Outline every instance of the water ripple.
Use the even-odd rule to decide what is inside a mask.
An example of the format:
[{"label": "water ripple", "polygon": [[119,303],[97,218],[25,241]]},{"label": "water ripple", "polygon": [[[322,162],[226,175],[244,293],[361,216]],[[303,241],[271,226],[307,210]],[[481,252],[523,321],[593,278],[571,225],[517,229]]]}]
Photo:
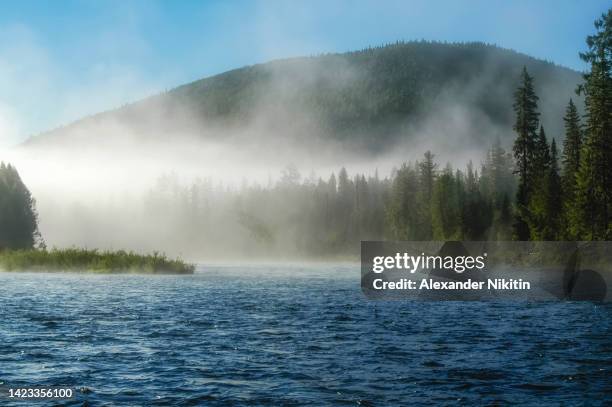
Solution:
[{"label": "water ripple", "polygon": [[78,398],[65,405],[160,405],[167,406],[230,405],[352,405],[357,406],[453,404],[584,405],[607,405],[610,401],[612,358],[612,306],[587,303],[439,302],[370,302],[361,295],[359,269],[351,267],[226,267],[207,267],[192,276],[92,276],[69,274],[0,274],[0,342],[0,382],[16,385],[68,385],[79,389]]}]

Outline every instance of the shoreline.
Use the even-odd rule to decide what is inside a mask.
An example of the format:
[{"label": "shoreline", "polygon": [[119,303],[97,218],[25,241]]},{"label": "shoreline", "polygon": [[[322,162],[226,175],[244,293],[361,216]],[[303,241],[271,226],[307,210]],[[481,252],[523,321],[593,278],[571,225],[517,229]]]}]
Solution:
[{"label": "shoreline", "polygon": [[70,248],[68,249],[54,249],[50,250],[42,249],[10,250],[0,251],[0,271],[7,272],[73,272],[81,274],[126,274],[130,273],[147,274],[193,274],[195,270],[195,265],[179,259],[170,259],[166,255],[156,252],[149,254],[140,254],[130,251],[119,250],[115,251],[100,251],[93,249]]}]

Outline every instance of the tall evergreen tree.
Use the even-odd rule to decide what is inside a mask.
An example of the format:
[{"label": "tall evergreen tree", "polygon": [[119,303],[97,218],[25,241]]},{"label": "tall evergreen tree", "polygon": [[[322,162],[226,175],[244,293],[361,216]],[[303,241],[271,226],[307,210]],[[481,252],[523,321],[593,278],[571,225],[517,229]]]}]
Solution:
[{"label": "tall evergreen tree", "polygon": [[484,164],[480,176],[473,168],[471,160],[467,165],[467,170],[465,186],[465,196],[463,200],[462,215],[462,235],[465,240],[482,240],[486,238],[485,233],[490,226],[492,221],[490,199],[488,197],[491,193],[491,180],[493,172]]},{"label": "tall evergreen tree", "polygon": [[420,238],[417,229],[419,222],[418,218],[419,214],[417,210],[417,195],[415,192],[419,189],[417,172],[410,164],[403,164],[401,168],[395,173],[390,193],[386,207],[387,228],[391,238],[401,240],[412,240]]},{"label": "tall evergreen tree", "polygon": [[583,137],[579,115],[576,107],[571,98],[570,100],[563,119],[565,124],[565,138],[563,143],[562,164],[563,164],[561,177],[563,201],[564,203],[563,207],[562,226],[564,239],[574,239],[577,237],[573,232],[576,228],[572,226],[579,222],[579,218],[574,217],[575,212],[574,205],[576,201],[576,180],[580,165],[580,153],[583,141]]},{"label": "tall evergreen tree", "polygon": [[595,22],[596,34],[587,37],[588,51],[580,54],[581,58],[590,65],[590,71],[584,75],[584,83],[578,88],[585,96],[586,124],[585,129],[586,135],[580,158],[580,167],[577,177],[577,193],[575,201],[575,213],[572,231],[579,238],[591,240],[612,239],[612,75],[612,8]]},{"label": "tall evergreen tree", "polygon": [[517,135],[513,148],[519,180],[516,199],[517,209],[514,231],[515,239],[520,240],[527,240],[530,235],[527,220],[527,213],[531,192],[531,186],[534,169],[534,154],[536,142],[536,133],[539,121],[539,114],[537,110],[538,96],[534,93],[533,80],[524,66],[521,76],[521,82],[514,94],[514,102],[513,106],[516,116],[515,124],[513,128]]},{"label": "tall evergreen tree", "polygon": [[452,169],[449,164],[435,182],[431,203],[433,239],[438,240],[445,240],[452,239],[457,240],[461,239],[461,215],[459,183],[453,174]]},{"label": "tall evergreen tree", "polygon": [[434,161],[434,154],[429,151],[425,151],[423,162],[420,162],[418,166],[420,174],[420,179],[423,195],[424,193],[425,200],[430,201],[433,194],[434,179],[436,175],[437,165]]},{"label": "tall evergreen tree", "polygon": [[563,175],[564,183],[568,182],[568,188],[573,189],[573,185],[575,184],[575,177],[580,165],[580,150],[582,146],[582,133],[580,119],[577,109],[571,98],[566,109],[566,113],[563,119],[565,124],[565,138],[563,144],[563,152],[562,156],[563,170]]},{"label": "tall evergreen tree", "polygon": [[434,183],[437,173],[437,165],[434,161],[434,154],[428,151],[424,155],[424,160],[418,163],[419,177],[419,182],[420,186],[418,207],[420,226],[418,227],[419,233],[419,239],[426,240],[431,239],[433,235],[431,213],[431,204],[433,195]]},{"label": "tall evergreen tree", "polygon": [[530,186],[531,192],[525,218],[528,224],[530,233],[530,240],[550,240],[544,236],[550,221],[548,211],[549,193],[548,186],[551,164],[551,151],[546,137],[544,128],[541,126],[538,136],[535,143],[532,175],[530,181]]},{"label": "tall evergreen tree", "polygon": [[514,192],[514,181],[512,157],[501,145],[501,142],[498,137],[488,153],[485,166],[489,183],[487,189],[490,198],[496,209],[500,208],[504,197]]},{"label": "tall evergreen tree", "polygon": [[0,163],[0,249],[28,249],[37,246],[45,246],[38,229],[38,216],[35,205],[35,201],[31,196],[30,192],[22,181],[16,169],[9,164]]},{"label": "tall evergreen tree", "polygon": [[355,189],[353,184],[348,175],[347,171],[343,166],[338,174],[338,189],[336,205],[334,217],[338,225],[338,232],[336,237],[337,241],[336,243],[341,246],[347,244],[352,235],[352,216],[355,201],[354,196]]},{"label": "tall evergreen tree", "polygon": [[495,234],[490,237],[494,240],[498,240],[503,241],[512,239],[512,227],[511,229],[512,216],[511,201],[508,195],[504,194],[502,199],[498,214],[494,220]]},{"label": "tall evergreen tree", "polygon": [[481,181],[482,185],[480,191],[489,204],[492,214],[492,219],[487,223],[492,226],[488,235],[486,238],[493,240],[510,240],[512,237],[512,224],[510,198],[515,192],[515,177],[513,173],[514,168],[512,155],[506,152],[497,138],[487,155],[485,163],[482,168],[482,172]]},{"label": "tall evergreen tree", "polygon": [[[540,178],[546,174],[547,174],[551,159],[551,151],[544,128],[543,126],[540,126],[540,130],[537,137],[535,145],[535,152],[533,160],[533,178]],[[535,179],[531,182],[537,182],[537,180]]]},{"label": "tall evergreen tree", "polygon": [[545,187],[546,187],[546,207],[545,211],[546,217],[545,226],[543,229],[542,240],[559,240],[562,236],[561,232],[562,222],[563,201],[561,180],[558,163],[558,152],[555,139],[553,138],[551,143],[550,154],[550,164],[547,171]]}]

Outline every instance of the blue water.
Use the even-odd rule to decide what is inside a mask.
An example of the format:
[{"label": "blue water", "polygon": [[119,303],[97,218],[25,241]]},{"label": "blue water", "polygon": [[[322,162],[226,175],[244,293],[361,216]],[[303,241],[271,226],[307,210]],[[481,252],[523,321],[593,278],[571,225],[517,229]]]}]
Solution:
[{"label": "blue water", "polygon": [[[425,404],[610,405],[612,398],[612,306],[588,303],[462,302],[371,302],[361,294],[358,267],[300,266],[204,267],[192,276],[93,275],[0,273],[0,382],[12,385],[65,385],[80,389],[76,398],[65,405],[169,405],[412,405]],[[5,398],[0,405],[32,405],[32,401],[12,403]]]}]

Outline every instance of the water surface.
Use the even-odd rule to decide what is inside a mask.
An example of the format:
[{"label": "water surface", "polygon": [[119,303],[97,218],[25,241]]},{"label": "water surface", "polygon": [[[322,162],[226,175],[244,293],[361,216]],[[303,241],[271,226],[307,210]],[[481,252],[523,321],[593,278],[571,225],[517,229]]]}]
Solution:
[{"label": "water surface", "polygon": [[[372,302],[361,294],[358,266],[311,266],[201,266],[194,276],[173,276],[0,273],[0,381],[12,385],[66,385],[80,389],[77,398],[66,405],[90,404],[159,405],[340,405],[501,404],[609,405],[612,399],[612,306],[583,302]],[[31,405],[27,403],[0,400],[0,405]]]}]

